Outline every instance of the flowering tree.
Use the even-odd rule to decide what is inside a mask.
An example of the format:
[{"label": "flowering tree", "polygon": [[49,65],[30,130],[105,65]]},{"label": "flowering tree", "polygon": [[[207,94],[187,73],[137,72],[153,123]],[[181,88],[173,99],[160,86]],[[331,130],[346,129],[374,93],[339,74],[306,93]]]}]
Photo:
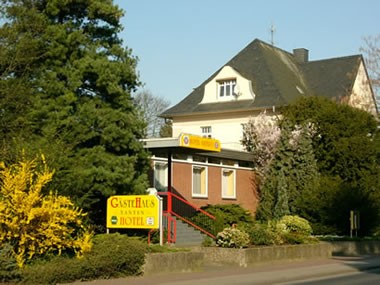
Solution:
[{"label": "flowering tree", "polygon": [[91,234],[83,224],[81,220],[85,214],[79,209],[75,207],[69,198],[58,195],[52,192],[45,196],[41,195],[41,191],[46,184],[50,182],[53,176],[53,171],[50,171],[44,161],[44,157],[42,155],[42,171],[37,170],[39,166],[35,160],[29,161],[25,161],[6,167],[4,163],[0,163],[0,244],[5,244],[7,243],[11,245],[19,267],[23,266],[27,260],[32,258],[36,255],[41,255],[51,252],[61,254],[62,251],[70,251],[75,252],[78,257],[91,248]]},{"label": "flowering tree", "polygon": [[265,111],[256,116],[256,117],[250,119],[248,123],[243,125],[243,136],[242,143],[246,150],[254,154],[254,162],[256,170],[263,178],[268,169],[268,167],[273,159],[275,155],[277,147],[281,132],[276,119],[267,115]]}]

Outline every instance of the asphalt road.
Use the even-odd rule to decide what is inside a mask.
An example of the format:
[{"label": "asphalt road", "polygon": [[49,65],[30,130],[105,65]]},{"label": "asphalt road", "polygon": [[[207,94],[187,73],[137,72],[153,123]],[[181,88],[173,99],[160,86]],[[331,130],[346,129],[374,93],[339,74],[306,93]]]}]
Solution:
[{"label": "asphalt road", "polygon": [[369,284],[380,284],[380,256],[374,257],[365,256],[361,257],[349,257],[291,262],[280,264],[267,264],[245,268],[217,267],[211,267],[207,268],[202,272],[165,274],[152,276],[132,277],[108,280],[99,280],[74,283],[78,285],[154,285],[237,285],[272,284]]},{"label": "asphalt road", "polygon": [[380,284],[380,269],[375,269],[373,270],[364,271],[360,272],[348,273],[332,276],[320,278],[315,278],[303,280],[302,281],[278,284],[277,285],[297,284],[312,285],[332,285],[330,284],[339,285],[361,285],[372,284],[370,285]]}]

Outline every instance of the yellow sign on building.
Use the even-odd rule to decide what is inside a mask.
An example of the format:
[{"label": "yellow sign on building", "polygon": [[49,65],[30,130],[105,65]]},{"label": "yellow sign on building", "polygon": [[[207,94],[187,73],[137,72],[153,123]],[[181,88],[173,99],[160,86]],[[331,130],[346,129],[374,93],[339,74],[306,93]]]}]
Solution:
[{"label": "yellow sign on building", "polygon": [[179,145],[183,147],[185,147],[203,150],[220,152],[221,150],[221,146],[220,141],[216,139],[198,136],[194,135],[186,134],[182,134],[179,138],[180,142]]},{"label": "yellow sign on building", "polygon": [[107,199],[107,228],[124,228],[147,229],[155,229],[159,228],[159,198],[154,195],[125,195],[121,196],[112,196]]}]

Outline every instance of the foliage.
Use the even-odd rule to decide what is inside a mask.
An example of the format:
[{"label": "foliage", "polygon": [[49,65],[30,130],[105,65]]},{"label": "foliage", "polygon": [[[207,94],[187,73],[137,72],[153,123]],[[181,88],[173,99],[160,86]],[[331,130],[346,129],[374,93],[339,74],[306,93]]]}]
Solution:
[{"label": "foliage", "polygon": [[33,156],[40,152],[44,153],[48,162],[56,171],[55,178],[52,184],[58,193],[69,196],[89,213],[90,220],[99,225],[104,225],[105,199],[114,194],[138,194],[143,192],[147,185],[148,155],[140,141],[144,136],[145,124],[139,115],[131,94],[140,84],[136,70],[137,59],[128,48],[124,48],[118,34],[121,30],[120,19],[124,13],[110,1],[59,1],[55,0],[35,1],[1,0],[0,55],[0,101],[2,108],[0,124],[2,135],[0,149],[1,160],[14,163],[21,148]]},{"label": "foliage", "polygon": [[283,224],[286,232],[301,234],[301,235],[308,236],[312,234],[312,229],[309,223],[306,219],[296,216],[287,215],[282,217],[279,221],[280,224]]},{"label": "foliage", "polygon": [[278,243],[278,237],[274,228],[269,225],[268,223],[263,223],[257,222],[250,226],[244,226],[242,229],[248,233],[250,240],[250,244],[258,246],[263,245],[274,245]]},{"label": "foliage", "polygon": [[374,117],[366,112],[349,106],[344,104],[338,104],[330,100],[320,97],[310,97],[306,98],[302,98],[297,102],[286,109],[283,115],[294,125],[298,125],[307,123],[311,123],[315,128],[315,134],[312,138],[314,154],[318,162],[319,171],[323,174],[327,174],[331,176],[340,176],[344,181],[353,182],[359,182],[361,178],[376,168],[376,146],[374,140],[376,136],[377,127],[377,123]]},{"label": "foliage", "polygon": [[223,231],[218,233],[216,237],[216,245],[220,247],[231,248],[241,248],[248,247],[249,243],[249,235],[245,232],[235,227],[228,227],[223,230]]},{"label": "foliage", "polygon": [[380,212],[380,197],[377,190],[380,183],[380,170],[378,159],[380,150],[378,142],[379,138],[378,125],[374,117],[366,112],[343,104],[339,104],[320,97],[303,98],[286,109],[284,113],[286,120],[294,125],[311,124],[316,131],[311,137],[314,154],[320,174],[319,182],[320,186],[312,187],[307,199],[301,199],[310,203],[293,212],[309,219],[318,233],[326,233],[326,229],[335,229],[333,233],[343,234],[349,231],[348,223],[349,211],[360,208],[366,218],[361,220],[363,225],[358,234],[365,235],[369,234],[376,225]]},{"label": "foliage", "polygon": [[154,96],[150,91],[146,90],[142,90],[135,95],[134,99],[142,116],[146,123],[145,136],[149,138],[160,137],[160,135],[162,128],[165,124],[165,120],[158,116],[163,112],[169,107],[170,103],[162,97]]},{"label": "foliage", "polygon": [[91,252],[87,254],[81,259],[75,259],[67,257],[55,257],[47,262],[41,262],[30,265],[23,270],[24,282],[30,284],[52,284],[68,282],[72,282],[80,280],[106,279],[114,277],[137,275],[141,273],[142,267],[147,250],[147,244],[137,239],[118,234],[111,234],[107,235],[103,234],[94,236],[94,244]]},{"label": "foliage", "polygon": [[38,171],[36,160],[29,161],[25,161],[6,167],[5,164],[0,165],[0,244],[4,243],[8,243],[12,245],[14,254],[18,265],[22,267],[26,261],[31,259],[36,255],[42,255],[53,252],[59,254],[63,251],[71,251],[75,252],[77,256],[81,256],[91,248],[91,235],[81,220],[85,215],[79,208],[75,207],[71,201],[66,197],[57,195],[52,192],[45,196],[41,194],[43,188],[51,181],[53,174],[47,166],[42,155],[42,170]]},{"label": "foliage", "polygon": [[159,135],[161,138],[168,137],[172,137],[173,135],[172,124],[172,120],[166,119],[164,124],[161,126],[160,130]]},{"label": "foliage", "polygon": [[21,273],[19,269],[17,264],[15,255],[14,255],[12,246],[8,243],[4,243],[0,248],[0,282],[4,282],[17,281],[22,278],[21,277]]},{"label": "foliage", "polygon": [[248,123],[243,124],[243,133],[242,144],[246,150],[254,154],[254,164],[257,171],[260,175],[264,178],[270,164],[276,152],[278,142],[280,137],[281,131],[277,123],[276,119],[266,115],[266,112],[262,112],[257,116],[250,119]]},{"label": "foliage", "polygon": [[237,204],[226,204],[224,205],[220,204],[215,205],[208,205],[201,208],[210,214],[216,217],[215,225],[212,226],[202,218],[202,215],[195,215],[192,219],[197,225],[207,230],[212,233],[217,233],[221,231],[225,228],[234,225],[245,224],[249,224],[253,223],[253,218],[251,214],[246,210]]},{"label": "foliage", "polygon": [[148,247],[146,243],[136,238],[131,238],[117,233],[115,234],[102,234],[95,236],[93,249],[85,258],[94,270],[99,272],[101,275],[97,277],[108,278],[116,274],[129,275],[137,275],[141,274],[142,266],[144,264],[145,256],[148,250]]},{"label": "foliage", "polygon": [[278,144],[277,150],[269,166],[264,184],[260,189],[260,202],[256,217],[259,220],[265,220],[278,219],[290,213],[296,214],[303,213],[309,209],[308,199],[310,198],[312,190],[318,185],[319,178],[319,174],[312,148],[311,139],[312,128],[311,125],[305,125],[293,126],[289,123],[283,120],[281,135]]},{"label": "foliage", "polygon": [[251,245],[271,245],[294,244],[308,243],[314,240],[311,236],[312,229],[309,223],[306,219],[301,218],[297,216],[292,216],[288,215],[283,217],[279,220],[272,220],[265,222],[257,222],[250,226],[242,228],[249,234],[250,240]]},{"label": "foliage", "polygon": [[214,245],[215,245],[215,241],[210,237],[209,236],[205,236],[202,242],[202,246],[205,247],[210,247]]}]

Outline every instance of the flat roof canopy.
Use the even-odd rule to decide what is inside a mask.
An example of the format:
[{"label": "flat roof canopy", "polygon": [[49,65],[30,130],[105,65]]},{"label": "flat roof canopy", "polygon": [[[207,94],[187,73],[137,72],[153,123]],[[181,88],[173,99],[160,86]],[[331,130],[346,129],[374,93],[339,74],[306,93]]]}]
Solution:
[{"label": "flat roof canopy", "polygon": [[171,154],[181,154],[196,155],[224,159],[228,159],[249,162],[253,162],[253,154],[248,152],[226,149],[222,148],[219,140],[186,134],[182,134],[177,138],[162,138],[146,139],[142,140],[145,148],[149,150],[153,154],[159,156],[167,157]]}]

